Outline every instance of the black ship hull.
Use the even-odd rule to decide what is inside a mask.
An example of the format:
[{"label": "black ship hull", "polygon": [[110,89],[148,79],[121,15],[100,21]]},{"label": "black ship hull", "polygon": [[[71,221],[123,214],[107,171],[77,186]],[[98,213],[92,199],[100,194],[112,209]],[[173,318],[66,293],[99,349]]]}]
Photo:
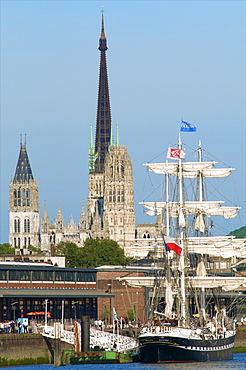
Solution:
[{"label": "black ship hull", "polygon": [[139,359],[141,362],[148,363],[175,362],[203,362],[210,361],[229,360],[233,358],[234,348],[234,336],[232,336],[225,338],[206,340],[202,340],[181,338],[174,336],[166,336],[158,336],[139,338],[139,352],[140,356]]}]

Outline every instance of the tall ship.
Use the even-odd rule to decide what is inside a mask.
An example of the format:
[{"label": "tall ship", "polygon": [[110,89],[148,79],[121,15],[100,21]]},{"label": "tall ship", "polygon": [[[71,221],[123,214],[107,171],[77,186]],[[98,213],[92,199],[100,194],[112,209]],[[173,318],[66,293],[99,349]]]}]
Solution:
[{"label": "tall ship", "polygon": [[[143,326],[139,336],[139,351],[140,361],[148,363],[228,360],[233,359],[235,333],[235,316],[241,289],[246,286],[246,279],[242,276],[235,276],[232,267],[238,263],[241,259],[246,257],[246,245],[244,239],[237,239],[232,236],[212,236],[213,216],[221,216],[227,219],[237,217],[239,207],[227,207],[222,200],[206,200],[206,180],[213,178],[225,178],[231,174],[234,168],[216,168],[216,161],[204,161],[202,145],[200,141],[196,153],[196,161],[190,162],[185,160],[186,152],[179,132],[178,141],[174,148],[169,148],[166,163],[147,163],[146,167],[150,171],[165,177],[164,195],[164,201],[150,202],[141,202],[147,214],[156,216],[160,223],[163,240],[163,245],[159,247],[159,256],[162,263],[154,275],[128,282],[134,286],[141,285],[148,287],[151,294],[148,310],[149,314],[147,324]],[[226,273],[214,273],[216,263],[230,263]],[[182,120],[180,131],[195,131],[196,127]]]}]

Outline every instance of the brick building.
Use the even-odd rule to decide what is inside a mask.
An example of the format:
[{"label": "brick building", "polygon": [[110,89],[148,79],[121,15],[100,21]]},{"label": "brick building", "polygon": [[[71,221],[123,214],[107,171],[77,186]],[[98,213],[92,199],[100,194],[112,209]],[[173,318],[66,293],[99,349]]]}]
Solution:
[{"label": "brick building", "polygon": [[108,321],[112,322],[112,317],[113,309],[114,307],[119,321],[121,317],[127,319],[130,312],[136,322],[139,318],[141,322],[145,322],[146,316],[146,304],[148,300],[148,291],[144,288],[135,288],[127,285],[118,279],[125,276],[136,277],[141,277],[145,276],[145,271],[135,268],[127,266],[103,266],[98,268],[97,269],[97,286],[98,290],[108,293],[114,296],[112,298],[106,297],[98,297],[98,318],[105,318],[105,314],[112,312],[108,318]]}]

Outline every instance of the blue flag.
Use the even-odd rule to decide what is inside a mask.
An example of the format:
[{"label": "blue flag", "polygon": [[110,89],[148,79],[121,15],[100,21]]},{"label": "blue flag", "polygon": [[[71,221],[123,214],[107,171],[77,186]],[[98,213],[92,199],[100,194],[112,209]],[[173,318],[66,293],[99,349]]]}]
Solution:
[{"label": "blue flag", "polygon": [[187,132],[195,132],[197,128],[193,125],[189,123],[182,120],[181,123],[180,131]]}]

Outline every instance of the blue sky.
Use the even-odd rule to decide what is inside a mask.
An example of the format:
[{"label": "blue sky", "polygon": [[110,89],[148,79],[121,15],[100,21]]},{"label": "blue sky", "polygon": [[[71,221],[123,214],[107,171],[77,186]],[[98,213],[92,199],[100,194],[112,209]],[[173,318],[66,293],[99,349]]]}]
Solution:
[{"label": "blue sky", "polygon": [[187,153],[196,149],[200,139],[208,154],[209,159],[218,160],[219,164],[235,168],[232,178],[222,185],[227,205],[238,205],[242,207],[239,216],[230,223],[224,220],[220,230],[224,233],[246,225],[245,174],[246,161],[245,106],[245,1],[103,1],[25,1],[7,1],[1,0],[1,194],[0,243],[8,242],[8,217],[9,183],[14,174],[19,153],[20,134],[27,134],[27,149],[34,176],[38,180],[41,214],[46,200],[48,214],[53,222],[57,212],[57,206],[60,199],[64,219],[68,223],[72,214],[77,223],[81,210],[82,200],[87,201],[88,187],[88,154],[91,122],[95,131],[99,62],[98,42],[101,22],[101,5],[105,7],[105,28],[108,44],[107,57],[113,126],[119,125],[120,143],[127,146],[133,166],[137,222],[154,222],[150,217],[144,216],[139,202],[147,198],[152,191],[152,186],[142,164],[152,160],[163,161],[169,144],[174,145],[177,141],[181,117],[197,126],[197,132],[182,136]]}]

